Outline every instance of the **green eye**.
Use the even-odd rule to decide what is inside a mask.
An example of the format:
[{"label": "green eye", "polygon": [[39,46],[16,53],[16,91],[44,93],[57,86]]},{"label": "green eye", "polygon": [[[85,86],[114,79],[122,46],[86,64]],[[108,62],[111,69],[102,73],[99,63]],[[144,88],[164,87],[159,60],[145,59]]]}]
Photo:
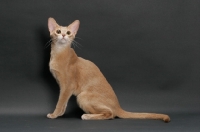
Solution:
[{"label": "green eye", "polygon": [[57,30],[56,33],[59,34],[61,33],[61,30]]},{"label": "green eye", "polygon": [[69,31],[67,31],[67,35],[70,35],[72,33]]}]

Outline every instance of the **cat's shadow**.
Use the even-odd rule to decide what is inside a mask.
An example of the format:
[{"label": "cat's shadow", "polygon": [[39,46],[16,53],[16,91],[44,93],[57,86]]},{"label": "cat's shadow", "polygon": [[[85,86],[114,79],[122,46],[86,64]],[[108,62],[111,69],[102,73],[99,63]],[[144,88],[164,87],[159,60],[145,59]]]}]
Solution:
[{"label": "cat's shadow", "polygon": [[[55,80],[51,74],[49,70],[50,51],[50,47],[51,47],[49,44],[51,43],[47,43],[50,39],[48,30],[44,27],[38,27],[37,32],[37,37],[40,43],[38,45],[38,49],[40,49],[41,55],[43,61],[41,66],[40,69],[40,79],[41,77],[46,86],[45,88],[49,88],[46,90],[49,91],[48,97],[49,95],[50,97],[49,102],[51,105],[50,104],[51,109],[48,111],[53,111],[55,108],[59,95],[59,88]],[[74,96],[72,96],[69,101],[67,105],[67,108],[65,114],[61,117],[64,118],[80,118],[83,113],[84,113],[79,107],[76,102],[76,97]],[[49,46],[47,47],[48,44]]]}]

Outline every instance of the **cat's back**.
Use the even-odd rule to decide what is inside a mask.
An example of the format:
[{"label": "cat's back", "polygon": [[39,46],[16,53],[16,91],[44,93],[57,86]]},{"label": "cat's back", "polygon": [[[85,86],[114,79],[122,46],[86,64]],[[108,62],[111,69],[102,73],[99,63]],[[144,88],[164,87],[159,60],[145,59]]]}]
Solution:
[{"label": "cat's back", "polygon": [[85,59],[81,57],[78,57],[78,68],[81,70],[87,70],[91,71],[95,70],[96,72],[101,71],[99,69],[94,63],[89,60]]},{"label": "cat's back", "polygon": [[78,57],[77,65],[77,69],[79,72],[80,76],[86,78],[91,79],[95,79],[102,80],[100,81],[106,80],[104,76],[98,67],[99,66],[97,66],[92,62],[81,57]]}]

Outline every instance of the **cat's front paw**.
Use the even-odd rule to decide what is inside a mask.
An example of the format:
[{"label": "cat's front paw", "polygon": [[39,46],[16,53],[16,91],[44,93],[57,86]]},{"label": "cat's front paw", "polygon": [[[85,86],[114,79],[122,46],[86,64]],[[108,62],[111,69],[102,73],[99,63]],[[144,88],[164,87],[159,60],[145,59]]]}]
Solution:
[{"label": "cat's front paw", "polygon": [[58,117],[59,116],[57,116],[53,114],[47,114],[47,117],[51,119],[54,119]]}]

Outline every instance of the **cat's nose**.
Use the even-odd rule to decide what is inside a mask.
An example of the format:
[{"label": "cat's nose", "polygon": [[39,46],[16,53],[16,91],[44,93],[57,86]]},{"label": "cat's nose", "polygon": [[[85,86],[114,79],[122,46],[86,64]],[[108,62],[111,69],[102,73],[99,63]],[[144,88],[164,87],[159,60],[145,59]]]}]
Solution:
[{"label": "cat's nose", "polygon": [[67,35],[63,34],[61,35],[64,37]]}]

